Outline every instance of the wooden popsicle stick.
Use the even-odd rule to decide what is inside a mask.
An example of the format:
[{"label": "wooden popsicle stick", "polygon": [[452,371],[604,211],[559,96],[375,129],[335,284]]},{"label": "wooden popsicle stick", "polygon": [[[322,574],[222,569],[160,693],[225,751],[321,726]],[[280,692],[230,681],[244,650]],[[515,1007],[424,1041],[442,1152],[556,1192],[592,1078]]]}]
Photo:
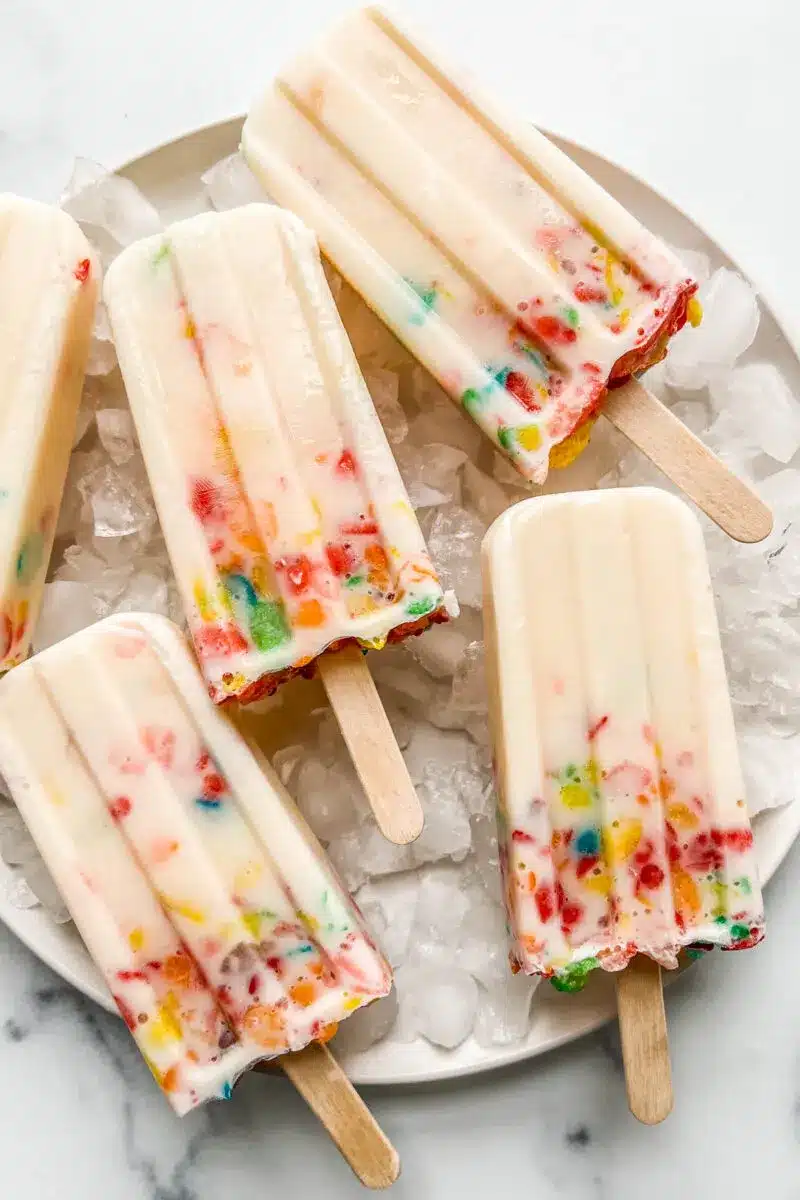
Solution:
[{"label": "wooden popsicle stick", "polygon": [[325,1045],[313,1042],[300,1051],[284,1055],[277,1062],[322,1124],[359,1180],[370,1189],[388,1188],[400,1175],[400,1162],[398,1153],[379,1126],[347,1076]]},{"label": "wooden popsicle stick", "polygon": [[673,1097],[668,1039],[660,966],[647,956],[639,955],[616,977],[618,1014],[628,1102],[632,1114],[640,1121],[649,1125],[658,1124],[668,1116],[673,1106]]},{"label": "wooden popsicle stick", "polygon": [[608,393],[602,411],[604,416],[632,442],[721,528],[738,542],[755,543],[767,538],[772,528],[772,513],[748,484],[741,480],[666,407],[638,381],[632,380],[623,386]]},{"label": "wooden popsicle stick", "polygon": [[319,673],[368,800],[382,833],[390,841],[402,846],[413,841],[421,834],[424,820],[422,809],[392,729],[385,712],[364,656],[357,646],[349,645],[334,653],[322,656],[318,663]]}]

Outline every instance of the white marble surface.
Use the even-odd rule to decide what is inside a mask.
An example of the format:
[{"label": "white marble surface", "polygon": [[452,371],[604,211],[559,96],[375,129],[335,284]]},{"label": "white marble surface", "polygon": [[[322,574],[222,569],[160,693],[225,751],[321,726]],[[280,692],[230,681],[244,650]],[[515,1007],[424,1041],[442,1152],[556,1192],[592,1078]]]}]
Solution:
[{"label": "white marble surface", "polygon": [[[669,1197],[748,1197],[757,1190],[775,1200],[800,1197],[800,978],[796,940],[800,853],[796,848],[768,890],[770,938],[754,953],[708,959],[670,990],[668,1001],[677,1106],[667,1124],[653,1131],[638,1127],[626,1111],[615,1031],[606,1032],[514,1070],[444,1087],[373,1091],[368,1098],[404,1158],[404,1172],[394,1194],[420,1200],[442,1200],[514,1187],[537,1199],[658,1200]],[[463,57],[542,123],[614,157],[671,196],[729,247],[772,298],[794,338],[800,340],[795,294],[800,262],[800,241],[794,235],[800,174],[795,125],[800,105],[800,73],[795,65],[800,9],[784,0],[672,0],[667,16],[640,0],[533,5],[529,0],[492,0],[488,15],[461,0],[407,0]],[[0,932],[0,1159],[4,1194],[26,1200],[203,1200],[254,1195],[345,1198],[360,1191],[289,1087],[282,1080],[247,1079],[232,1102],[179,1122],[170,1116],[120,1025],[59,982],[4,930]],[[318,21],[346,7],[337,0],[232,0],[223,7],[208,0],[69,0],[0,0],[0,187],[55,199],[76,152],[114,165],[182,132],[243,110],[264,76]]]}]

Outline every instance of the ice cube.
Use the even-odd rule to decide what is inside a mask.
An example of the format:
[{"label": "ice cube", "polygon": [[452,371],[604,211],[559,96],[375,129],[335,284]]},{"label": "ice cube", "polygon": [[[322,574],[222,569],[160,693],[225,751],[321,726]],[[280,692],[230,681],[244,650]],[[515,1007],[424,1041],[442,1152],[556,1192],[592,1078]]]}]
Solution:
[{"label": "ice cube", "polygon": [[779,462],[788,464],[800,447],[800,405],[793,395],[782,373],[771,363],[758,362],[739,367],[712,381],[710,392],[713,405],[718,412],[727,414],[747,437],[749,441]]},{"label": "ice cube", "polygon": [[117,357],[110,325],[105,305],[100,300],[96,306],[95,317],[86,369],[86,375],[91,376],[107,376],[117,365]]},{"label": "ice cube", "polygon": [[415,509],[431,508],[460,498],[460,478],[457,471],[466,460],[465,452],[447,445],[435,443],[419,448],[404,445],[396,451],[396,457],[411,503]]},{"label": "ice cube", "polygon": [[[279,749],[272,757],[272,765],[276,773],[286,788],[294,794],[293,778],[305,756],[305,748],[301,745],[292,745]],[[252,711],[252,705],[247,705],[248,712]]]},{"label": "ice cube", "polygon": [[73,440],[73,448],[77,447],[86,435],[95,418],[95,409],[82,401],[76,419],[75,430]]},{"label": "ice cube", "polygon": [[797,733],[785,738],[776,737],[773,729],[766,728],[759,731],[746,731],[740,735],[738,740],[746,786],[746,793],[749,815],[753,817],[763,810],[783,805],[797,799],[797,788],[791,784],[800,778],[800,737]]},{"label": "ice cube", "polygon": [[496,481],[506,488],[521,488],[525,481],[519,472],[505,455],[495,452],[493,459],[493,474]]},{"label": "ice cube", "polygon": [[461,1044],[472,1031],[478,1005],[478,986],[469,974],[456,968],[409,964],[400,967],[394,976],[400,1007],[400,1021],[403,1037],[409,1040],[419,1034],[435,1045],[452,1049]]},{"label": "ice cube", "polygon": [[408,353],[383,322],[378,318],[349,284],[343,279],[336,304],[349,338],[363,370],[372,366],[392,370],[409,365]]},{"label": "ice cube", "polygon": [[527,1036],[530,1026],[530,1013],[532,998],[540,980],[519,973],[514,975],[508,970],[504,979],[499,981],[481,995],[474,1030],[475,1037],[479,1044],[486,1047],[515,1044]]},{"label": "ice cube", "polygon": [[118,408],[108,408],[97,411],[96,418],[100,442],[114,464],[119,466],[128,462],[136,452],[137,444],[135,429],[132,416],[129,410]]},{"label": "ice cube", "polygon": [[478,609],[482,606],[482,583],[480,559],[480,548],[486,525],[472,514],[457,505],[448,505],[437,512],[429,537],[429,548],[444,586],[453,588],[461,605]]},{"label": "ice cube", "polygon": [[420,410],[420,415],[411,422],[408,439],[415,445],[421,447],[434,443],[438,443],[458,448],[471,460],[477,457],[482,446],[482,434],[468,416],[452,401],[438,384],[423,368],[416,366],[412,374],[411,379],[413,401]]},{"label": "ice cube", "polygon": [[378,906],[383,914],[384,928],[379,940],[381,948],[392,966],[396,967],[406,960],[413,948],[411,944],[411,931],[416,909],[417,898],[420,887],[420,875],[416,872],[405,872],[373,879],[364,885],[357,894],[356,899],[360,908],[368,907],[373,913]]},{"label": "ice cube", "polygon": [[756,464],[761,455],[761,448],[754,442],[751,431],[743,430],[741,424],[731,412],[722,411],[706,432],[703,439],[710,449],[714,450],[718,457],[737,474],[748,480],[754,480],[756,472]]},{"label": "ice cube", "polygon": [[502,903],[502,893],[496,820],[493,803],[494,797],[490,789],[487,796],[487,814],[473,817],[471,821],[473,832],[474,866],[484,889],[492,900],[498,904]]},{"label": "ice cube", "polygon": [[508,940],[505,914],[501,905],[491,898],[483,887],[480,876],[476,876],[464,889],[468,904],[466,918],[462,923],[458,941],[457,965],[471,974],[485,987],[491,988],[504,980],[509,972],[508,957]]},{"label": "ice cube", "polygon": [[452,677],[461,662],[468,645],[466,634],[454,623],[435,625],[421,637],[408,639],[406,646],[408,653],[433,677],[439,679]]},{"label": "ice cube", "polygon": [[327,847],[329,855],[349,891],[355,892],[372,876],[380,876],[408,870],[414,863],[408,846],[398,846],[386,840],[371,817],[358,827],[333,839]]},{"label": "ice cube", "polygon": [[7,898],[12,907],[25,910],[37,907],[40,903],[38,898],[29,885],[26,879],[21,876],[15,876],[7,886],[6,893]]},{"label": "ice cube", "polygon": [[156,209],[133,183],[123,176],[111,173],[98,164],[86,159],[77,158],[72,177],[61,199],[61,207],[78,222],[100,255],[104,266],[115,258],[120,249],[137,240],[160,232],[163,228],[161,219]]},{"label": "ice cube", "polygon": [[480,641],[473,641],[467,647],[453,679],[451,698],[451,706],[457,712],[465,715],[485,713],[487,705],[487,686],[485,668],[484,644]]},{"label": "ice cube", "polygon": [[148,534],[155,524],[156,516],[152,499],[143,488],[137,485],[131,474],[123,474],[108,463],[92,471],[80,480],[78,487],[92,514],[95,536],[102,538],[126,537],[136,533]]},{"label": "ice cube", "polygon": [[123,592],[113,605],[113,612],[149,612],[169,616],[169,598],[166,580],[162,577],[143,570],[133,575]]},{"label": "ice cube", "polygon": [[378,654],[370,657],[371,672],[383,698],[387,689],[394,693],[394,697],[407,711],[411,711],[428,708],[444,702],[448,689],[446,685],[437,683],[425,673],[402,646],[391,649],[385,649]]},{"label": "ice cube", "polygon": [[482,521],[488,525],[509,507],[509,499],[503,487],[494,479],[480,471],[473,463],[468,461],[463,467],[463,496],[465,506],[475,511]]},{"label": "ice cube", "polygon": [[133,565],[128,563],[112,569],[104,558],[83,545],[72,545],[64,553],[64,560],[56,574],[56,580],[65,580],[87,585],[99,601],[98,615],[105,615],[113,602],[124,590],[133,573]]},{"label": "ice cube", "polygon": [[374,368],[365,372],[365,379],[389,443],[394,446],[403,442],[408,434],[409,426],[407,417],[398,399],[399,389],[399,378],[396,372]]},{"label": "ice cube", "polygon": [[0,857],[9,866],[26,866],[36,859],[38,855],[34,841],[15,806],[4,801],[0,807]]},{"label": "ice cube", "polygon": [[79,450],[73,453],[69,465],[57,525],[56,538],[76,535],[92,523],[91,507],[85,497],[82,487],[86,478],[102,467],[107,458],[102,449],[96,445],[87,451]]},{"label": "ice cube", "polygon": [[307,758],[300,765],[293,782],[293,794],[299,808],[319,838],[326,843],[347,834],[358,825],[363,807],[363,792],[352,765],[338,762],[334,765],[325,765],[316,758]]},{"label": "ice cube", "polygon": [[46,910],[49,916],[58,924],[65,924],[71,920],[69,912],[58,889],[42,859],[37,855],[36,859],[25,868],[25,881],[37,899]]},{"label": "ice cube", "polygon": [[731,367],[753,342],[759,325],[760,313],[755,292],[747,281],[730,269],[723,267],[717,270],[700,290],[699,297],[703,307],[703,320],[697,329],[687,326],[672,339],[666,363],[666,378],[670,386],[691,391],[706,386],[721,369]]},{"label": "ice cube", "polygon": [[[711,425],[713,418],[711,410],[703,395],[692,394],[691,398],[674,401],[670,406],[673,412],[691,432],[698,436],[704,435]],[[645,381],[649,384],[649,371]]]},{"label": "ice cube", "polygon": [[419,889],[411,932],[411,951],[414,961],[441,965],[455,962],[462,926],[467,916],[469,902],[466,895],[460,890],[460,873],[456,870],[443,870],[436,868],[424,875]]},{"label": "ice cube", "polygon": [[45,585],[39,618],[34,631],[33,648],[37,653],[69,637],[92,624],[104,613],[102,605],[91,587],[85,583],[63,580],[55,580]]},{"label": "ice cube", "polygon": [[471,848],[472,834],[468,812],[462,798],[453,788],[451,779],[447,773],[441,773],[436,764],[431,764],[422,783],[416,788],[425,816],[425,823],[421,834],[411,845],[412,862],[417,865],[439,861],[448,857],[455,862],[463,860]]},{"label": "ice cube", "polygon": [[236,152],[216,163],[202,175],[201,180],[213,208],[217,211],[224,211],[255,202],[265,202],[267,198],[263,189],[240,153]]},{"label": "ice cube", "polygon": [[360,889],[359,909],[371,936],[377,943],[381,942],[387,927],[387,922],[384,910],[379,901],[364,894],[365,889]]},{"label": "ice cube", "polygon": [[384,705],[384,709],[388,718],[397,743],[400,749],[404,750],[408,745],[412,737],[413,723],[398,704],[388,699]]},{"label": "ice cube", "polygon": [[405,756],[411,779],[423,788],[432,805],[440,804],[446,807],[458,824],[459,836],[463,834],[460,817],[463,810],[469,815],[477,815],[486,811],[487,788],[490,782],[490,758],[462,732],[437,729],[429,722],[422,722],[416,728]]},{"label": "ice cube", "polygon": [[393,989],[387,996],[379,998],[351,1015],[346,1021],[341,1023],[332,1044],[337,1055],[362,1053],[386,1037],[390,1032],[397,1018],[399,1004],[396,991]]},{"label": "ice cube", "polygon": [[672,247],[674,254],[687,269],[688,274],[700,285],[704,284],[709,278],[711,273],[711,263],[708,255],[701,251]]}]

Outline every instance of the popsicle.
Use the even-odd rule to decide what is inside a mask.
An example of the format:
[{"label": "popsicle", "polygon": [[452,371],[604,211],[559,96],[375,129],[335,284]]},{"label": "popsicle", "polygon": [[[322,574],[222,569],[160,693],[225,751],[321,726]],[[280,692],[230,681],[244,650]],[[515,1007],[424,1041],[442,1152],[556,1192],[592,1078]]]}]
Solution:
[{"label": "popsicle", "polygon": [[730,950],[754,946],[764,935],[763,909],[717,622],[701,529],[686,504],[663,491],[645,488],[556,495],[523,502],[499,517],[484,542],[485,613],[501,851],[514,969],[550,977],[561,990],[577,990],[593,968],[619,972],[620,1012],[628,988],[651,986],[653,1021],[661,1004],[659,967],[676,968],[681,948],[718,946]]},{"label": "popsicle", "polygon": [[[0,769],[84,940],[156,1080],[179,1116],[212,1098],[229,1098],[236,1077],[259,1061],[304,1049],[356,1009],[391,990],[391,974],[356,910],[268,763],[257,760],[233,725],[212,703],[180,632],[162,617],[111,617],[29,660],[0,683]],[[324,1073],[337,1070],[329,1055],[313,1050]],[[291,1076],[296,1066],[291,1054],[281,1062]]]},{"label": "popsicle", "polygon": [[447,619],[443,596],[413,510],[325,280],[314,236],[297,218],[273,206],[258,204],[221,214],[205,214],[172,226],[164,236],[142,241],[124,251],[108,271],[105,293],[120,362],[155,498],[195,645],[214,700],[249,703],[293,675],[319,669],[381,826],[393,840],[409,841],[421,831],[422,813],[360,650],[379,647]]},{"label": "popsicle", "polygon": [[[384,9],[370,6],[350,15],[308,52],[282,70],[249,115],[241,137],[244,156],[271,196],[314,227],[324,253],[371,307],[528,480],[542,484],[551,465],[566,465],[587,442],[594,417],[602,410],[733,537],[754,541],[767,536],[771,518],[763,503],[654,398],[632,383],[604,408],[606,393],[663,358],[670,338],[689,319],[699,319],[695,282],[671,251],[528,122],[507,113]],[[652,419],[638,419],[643,403]]]},{"label": "popsicle", "polygon": [[55,208],[8,194],[0,194],[0,414],[0,547],[0,672],[8,670],[27,656],[37,618],[65,480],[88,353],[98,282],[98,268],[87,240],[71,217]]}]

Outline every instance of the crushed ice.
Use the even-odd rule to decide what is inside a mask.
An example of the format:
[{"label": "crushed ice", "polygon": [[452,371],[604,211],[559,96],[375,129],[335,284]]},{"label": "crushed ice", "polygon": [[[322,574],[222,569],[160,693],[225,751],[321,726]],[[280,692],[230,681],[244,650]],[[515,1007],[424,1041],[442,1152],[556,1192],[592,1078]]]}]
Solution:
[{"label": "crushed ice", "polygon": [[[365,802],[336,724],[328,709],[308,713],[274,756],[275,767],[323,843],[396,971],[396,994],[346,1021],[339,1045],[361,1051],[385,1035],[402,1041],[422,1036],[438,1046],[454,1047],[472,1034],[483,1045],[508,1044],[526,1037],[535,982],[507,971],[489,760],[481,622],[480,538],[501,510],[531,492],[335,273],[329,272],[343,317],[442,576],[462,604],[459,620],[371,657],[372,670],[424,807],[426,830],[412,847],[394,847],[381,836]],[[791,799],[800,767],[796,698],[800,689],[800,460],[800,407],[782,373],[769,361],[738,362],[756,338],[760,314],[754,291],[739,275],[696,251],[684,255],[701,280],[705,319],[699,329],[681,332],[666,364],[648,373],[648,384],[710,445],[753,479],[775,513],[775,532],[761,546],[739,546],[705,521],[751,807],[755,812]],[[38,651],[113,611],[152,610],[183,620],[105,318],[100,312],[65,500],[36,642]],[[64,201],[108,263],[123,246],[162,227],[158,212],[127,180],[108,175],[93,164],[79,163]],[[552,472],[545,491],[666,482],[619,434],[600,421],[587,452],[565,471]],[[14,869],[15,900],[24,907],[41,900],[58,920],[66,915],[15,810],[0,799],[0,854]],[[207,171],[198,207],[228,208],[262,196],[237,154]],[[313,686],[291,684],[283,708],[312,704]]]}]

